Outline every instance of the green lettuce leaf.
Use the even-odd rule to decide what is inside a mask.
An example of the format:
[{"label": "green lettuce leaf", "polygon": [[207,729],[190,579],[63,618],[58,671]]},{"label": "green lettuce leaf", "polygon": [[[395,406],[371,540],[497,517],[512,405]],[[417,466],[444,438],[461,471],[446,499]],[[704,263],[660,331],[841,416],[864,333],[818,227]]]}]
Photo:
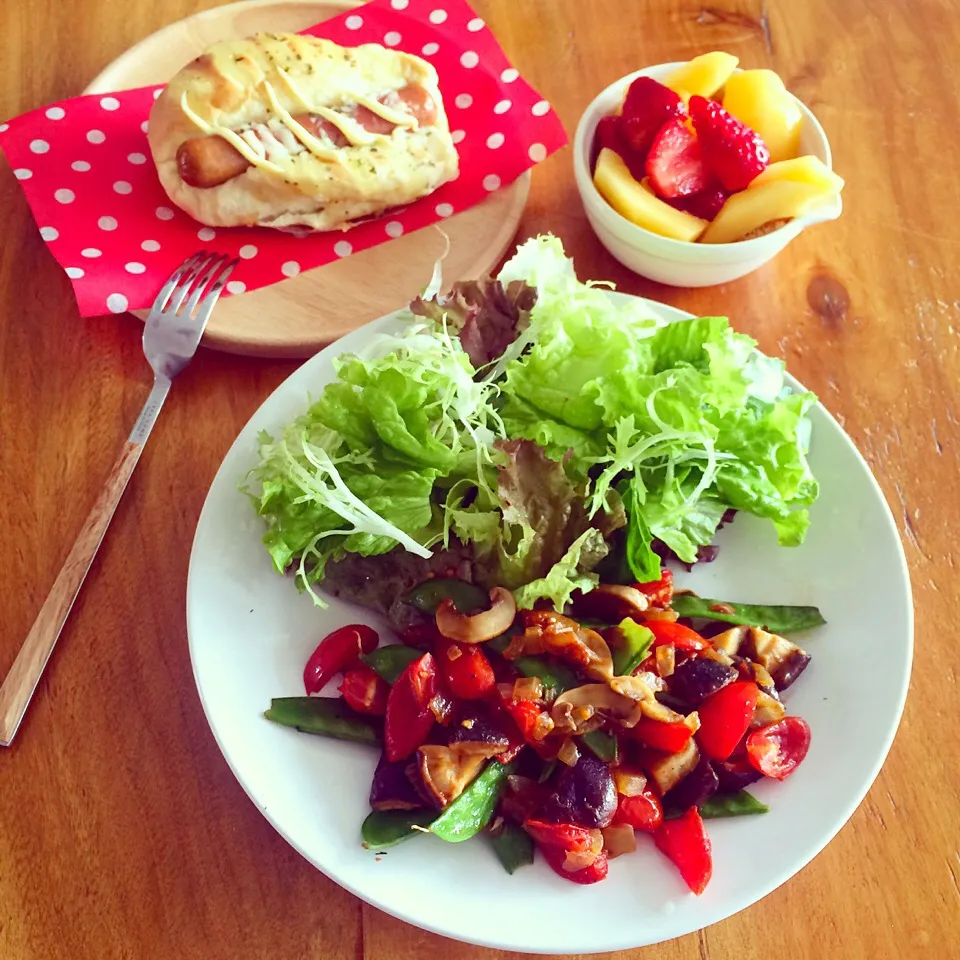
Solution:
[{"label": "green lettuce leaf", "polygon": [[572,544],[557,563],[552,566],[545,576],[528,583],[513,592],[518,609],[532,609],[539,600],[548,601],[556,610],[561,611],[566,607],[575,591],[589,592],[599,583],[599,577],[592,571],[606,555],[609,548],[600,531],[595,528],[589,528]]}]

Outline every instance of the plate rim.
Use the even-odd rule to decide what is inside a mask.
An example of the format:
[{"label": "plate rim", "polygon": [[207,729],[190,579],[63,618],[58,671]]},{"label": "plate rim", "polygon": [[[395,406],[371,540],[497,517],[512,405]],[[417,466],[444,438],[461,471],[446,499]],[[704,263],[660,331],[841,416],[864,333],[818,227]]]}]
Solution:
[{"label": "plate rim", "polygon": [[[327,878],[371,906],[416,927],[449,939],[484,947],[530,954],[558,954],[556,949],[525,946],[491,936],[483,938],[464,937],[425,918],[413,917],[374,900],[358,885],[332,876],[292,837],[286,832],[256,797],[253,786],[247,783],[225,748],[212,719],[199,674],[194,649],[194,633],[191,629],[191,615],[196,589],[195,566],[200,531],[211,505],[210,494],[247,427],[259,417],[263,409],[286,384],[308,366],[321,364],[324,358],[338,351],[339,338],[301,365],[268,394],[240,430],[221,462],[207,492],[197,524],[189,558],[185,604],[191,670],[207,724],[225,761],[244,792],[281,838]],[[818,398],[815,405],[837,430],[844,443],[865,471],[869,482],[883,507],[882,513],[896,545],[896,556],[906,601],[906,667],[902,674],[894,711],[882,739],[882,747],[871,766],[866,785],[849,799],[820,843],[803,854],[795,864],[772,872],[771,878],[750,901],[733,912],[706,922],[705,927],[733,917],[754,906],[800,872],[827,847],[849,821],[874,785],[888,757],[901,723],[913,668],[915,617],[911,579],[902,540],[889,503],[871,468],[841,424]],[[589,948],[578,947],[575,953],[587,955],[640,948],[666,942],[695,932],[695,928],[663,939],[638,943],[632,938]],[[611,291],[613,297],[639,301],[670,322],[696,316],[686,311],[648,298]],[[357,328],[354,333],[398,318],[406,311],[399,309]],[[784,375],[794,390],[806,390],[790,373]]]}]

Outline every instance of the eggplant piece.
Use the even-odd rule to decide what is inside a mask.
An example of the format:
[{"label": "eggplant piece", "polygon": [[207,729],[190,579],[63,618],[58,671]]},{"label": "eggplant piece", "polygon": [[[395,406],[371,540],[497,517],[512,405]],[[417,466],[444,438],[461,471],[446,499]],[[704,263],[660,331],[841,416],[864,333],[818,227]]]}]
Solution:
[{"label": "eggplant piece", "polygon": [[741,653],[758,663],[766,669],[780,689],[785,689],[776,679],[777,674],[789,666],[795,660],[795,669],[789,670],[785,678],[787,687],[798,677],[810,659],[804,650],[784,637],[756,628],[751,628],[748,638],[741,648]]},{"label": "eggplant piece", "polygon": [[749,785],[762,779],[763,775],[752,766],[744,757],[738,760],[718,761],[713,761],[713,768],[719,783],[718,792],[725,794],[732,794],[737,793]]},{"label": "eggplant piece", "polygon": [[412,810],[424,808],[426,805],[408,775],[409,760],[394,762],[388,761],[385,755],[381,755],[372,782],[369,800],[372,810]]},{"label": "eggplant piece", "polygon": [[698,657],[686,661],[678,666],[670,678],[669,690],[672,695],[695,707],[708,697],[735,680],[739,674],[735,668],[710,659]]},{"label": "eggplant piece", "polygon": [[663,803],[684,811],[694,806],[698,807],[715,794],[719,787],[719,779],[710,762],[705,756],[701,755],[699,760],[693,770],[688,774],[672,789],[665,795]]},{"label": "eggplant piece", "polygon": [[553,822],[572,823],[592,829],[607,827],[612,821],[617,809],[617,794],[609,765],[585,750],[572,768],[561,764],[560,773],[551,779],[549,786],[551,790],[541,809],[541,819]]},{"label": "eggplant piece", "polygon": [[811,656],[802,650],[796,649],[782,664],[777,670],[773,671],[771,675],[778,690],[783,691],[793,684],[797,678],[801,675],[811,661]]},{"label": "eggplant piece", "polygon": [[509,732],[499,720],[486,713],[476,710],[465,715],[458,723],[451,726],[448,738],[448,744],[466,741],[472,741],[488,743],[492,745],[498,745],[501,751],[507,750],[511,744]]}]

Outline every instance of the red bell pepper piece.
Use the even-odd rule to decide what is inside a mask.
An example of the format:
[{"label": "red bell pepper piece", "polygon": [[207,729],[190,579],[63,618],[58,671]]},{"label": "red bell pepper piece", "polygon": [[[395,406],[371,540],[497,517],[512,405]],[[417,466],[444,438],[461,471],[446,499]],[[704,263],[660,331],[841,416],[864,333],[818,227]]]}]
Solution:
[{"label": "red bell pepper piece", "polygon": [[345,674],[339,690],[344,699],[351,708],[361,713],[379,716],[385,716],[390,688],[388,683],[371,668],[364,664],[350,669]]},{"label": "red bell pepper piece", "polygon": [[594,841],[594,836],[590,829],[575,824],[550,822],[533,819],[529,819],[524,822],[523,826],[527,833],[537,842],[543,845],[557,847],[570,852],[585,852],[590,850]]},{"label": "red bell pepper piece", "polygon": [[388,697],[384,730],[385,753],[389,762],[396,762],[409,756],[426,741],[435,721],[430,705],[437,693],[437,680],[435,663],[432,655],[427,653],[408,665],[391,689]]},{"label": "red bell pepper piece", "polygon": [[690,807],[682,816],[676,819],[663,822],[653,835],[657,848],[669,858],[678,868],[682,877],[692,892],[698,895],[702,894],[712,875],[712,847],[697,807]]},{"label": "red bell pepper piece", "polygon": [[443,639],[436,646],[437,665],[447,688],[457,699],[470,700],[479,699],[487,695],[495,686],[494,672],[489,660],[479,645],[460,643]]},{"label": "red bell pepper piece", "polygon": [[561,847],[544,845],[539,849],[550,867],[561,877],[569,881],[580,884],[591,884],[604,880],[608,873],[608,859],[606,854],[601,852],[593,863],[586,867],[575,871],[569,871],[564,869],[566,853]]},{"label": "red bell pepper piece", "polygon": [[779,780],[784,780],[796,769],[805,757],[810,746],[811,734],[809,725],[799,717],[789,716],[779,721],[759,728],[751,732],[746,741],[747,756],[753,767],[766,776]]},{"label": "red bell pepper piece", "polygon": [[646,595],[651,605],[664,608],[669,606],[673,596],[674,588],[672,571],[664,567],[661,571],[661,576],[659,580],[643,583],[633,583],[634,587]]},{"label": "red bell pepper piece", "polygon": [[370,653],[378,646],[379,640],[378,634],[371,628],[363,624],[353,624],[336,629],[322,640],[308,660],[303,673],[305,691],[309,695],[319,692],[334,675],[356,664],[360,653]]},{"label": "red bell pepper piece", "polygon": [[708,641],[691,629],[678,623],[664,620],[645,620],[642,625],[646,627],[654,634],[654,648],[671,644],[679,651],[701,651],[707,649],[710,645]]},{"label": "red bell pepper piece", "polygon": [[647,717],[642,717],[632,729],[632,737],[646,746],[669,753],[678,753],[686,747],[692,735],[692,729],[682,721],[668,722],[655,720]]},{"label": "red bell pepper piece", "polygon": [[516,724],[526,743],[537,744],[544,738],[541,732],[543,728],[541,718],[546,712],[533,701],[503,698],[502,702],[504,707]]},{"label": "red bell pepper piece", "polygon": [[663,820],[662,805],[657,797],[648,786],[641,794],[632,797],[620,796],[618,800],[618,807],[613,823],[622,824],[627,824],[638,830],[652,833],[659,827]]},{"label": "red bell pepper piece", "polygon": [[697,742],[705,754],[713,760],[724,761],[731,755],[749,727],[754,711],[758,695],[758,687],[754,682],[738,681],[721,689],[709,697],[699,708],[700,727],[697,733]]}]

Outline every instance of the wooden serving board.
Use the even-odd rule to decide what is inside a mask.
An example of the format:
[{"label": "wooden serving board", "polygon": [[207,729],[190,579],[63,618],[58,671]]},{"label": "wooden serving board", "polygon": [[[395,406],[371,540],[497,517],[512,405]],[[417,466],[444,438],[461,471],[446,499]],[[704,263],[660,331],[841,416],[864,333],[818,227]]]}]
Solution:
[{"label": "wooden serving board", "polygon": [[[445,278],[471,279],[490,272],[504,255],[516,232],[529,190],[530,176],[528,172],[512,184],[496,192],[480,204],[443,222],[442,230],[429,227],[276,284],[221,301],[210,320],[204,339],[205,346],[233,353],[279,357],[305,357],[358,326],[401,307],[414,298],[430,278],[436,259],[443,254],[448,236],[451,248],[442,265]],[[100,93],[162,83],[216,40],[244,37],[262,31],[297,31],[358,5],[350,0],[246,0],[202,12],[165,27],[136,44],[105,68],[83,92]]]}]

